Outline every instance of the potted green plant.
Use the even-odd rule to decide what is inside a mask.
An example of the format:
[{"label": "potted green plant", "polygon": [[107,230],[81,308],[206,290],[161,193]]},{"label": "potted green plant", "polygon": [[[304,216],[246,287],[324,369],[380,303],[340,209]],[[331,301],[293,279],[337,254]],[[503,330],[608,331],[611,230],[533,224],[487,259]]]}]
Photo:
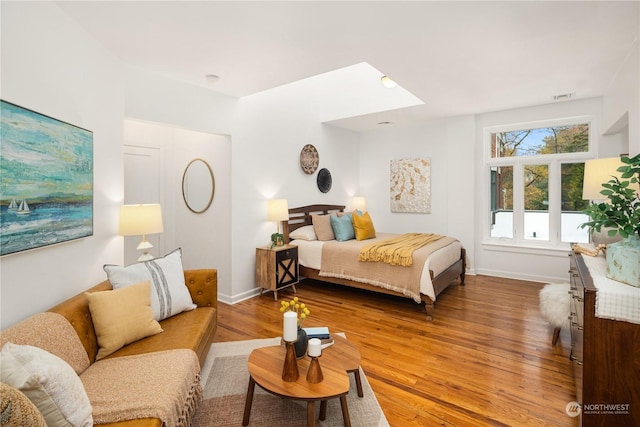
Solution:
[{"label": "potted green plant", "polygon": [[589,227],[591,231],[600,232],[603,228],[608,230],[608,236],[620,235],[623,240],[608,245],[606,250],[607,270],[606,274],[609,278],[635,286],[640,286],[640,201],[637,190],[640,179],[640,154],[631,158],[627,156],[621,157],[622,165],[616,170],[622,174],[620,178],[614,176],[607,182],[602,184],[603,189],[600,193],[607,198],[608,202],[593,203],[583,212],[589,216],[590,221],[581,224],[581,228]]},{"label": "potted green plant", "polygon": [[284,235],[281,233],[273,233],[271,236],[271,244],[269,248],[269,249],[273,249],[273,247],[278,246],[282,246],[284,241]]}]

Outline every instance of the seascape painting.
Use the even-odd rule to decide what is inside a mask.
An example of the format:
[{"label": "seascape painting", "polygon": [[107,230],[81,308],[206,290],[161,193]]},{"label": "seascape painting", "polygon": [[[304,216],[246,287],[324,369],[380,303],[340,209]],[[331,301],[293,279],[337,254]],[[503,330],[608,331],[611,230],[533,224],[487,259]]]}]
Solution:
[{"label": "seascape painting", "polygon": [[0,255],[6,255],[81,238],[93,235],[93,133],[88,130],[66,123],[5,101],[0,101]]}]

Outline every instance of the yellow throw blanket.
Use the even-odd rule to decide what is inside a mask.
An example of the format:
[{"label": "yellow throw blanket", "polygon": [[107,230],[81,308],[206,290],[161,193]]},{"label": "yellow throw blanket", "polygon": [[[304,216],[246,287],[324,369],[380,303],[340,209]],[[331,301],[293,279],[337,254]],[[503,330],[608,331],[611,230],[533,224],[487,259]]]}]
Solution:
[{"label": "yellow throw blanket", "polygon": [[361,248],[358,259],[359,261],[378,262],[382,262],[396,266],[411,266],[413,263],[413,251],[442,238],[445,236],[435,234],[413,233],[408,233],[400,236],[379,242],[367,245]]}]

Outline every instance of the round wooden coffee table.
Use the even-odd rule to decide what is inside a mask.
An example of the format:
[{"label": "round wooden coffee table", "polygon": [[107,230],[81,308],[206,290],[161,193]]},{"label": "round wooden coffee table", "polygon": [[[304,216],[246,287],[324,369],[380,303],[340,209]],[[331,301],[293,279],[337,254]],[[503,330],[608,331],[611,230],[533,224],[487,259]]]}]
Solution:
[{"label": "round wooden coffee table", "polygon": [[345,371],[349,373],[353,373],[356,383],[358,396],[363,398],[363,392],[360,374],[361,357],[358,348],[351,342],[339,335],[333,333],[332,337],[334,344],[322,351],[321,362],[329,363],[335,366],[342,366]]},{"label": "round wooden coffee table", "polygon": [[324,378],[322,382],[315,384],[307,383],[306,376],[310,362],[310,358],[306,357],[297,360],[299,375],[298,381],[292,382],[283,381],[281,377],[285,356],[285,347],[283,345],[260,348],[252,351],[248,360],[248,368],[250,375],[243,420],[243,426],[248,425],[250,417],[254,391],[256,383],[266,391],[275,395],[296,400],[307,401],[307,426],[315,426],[315,401],[321,401],[320,414],[320,419],[324,420],[326,416],[326,404],[328,399],[340,398],[343,417],[345,426],[350,427],[350,421],[346,397],[349,390],[349,378],[343,363],[336,363],[335,359],[327,358],[323,355],[319,360]]}]

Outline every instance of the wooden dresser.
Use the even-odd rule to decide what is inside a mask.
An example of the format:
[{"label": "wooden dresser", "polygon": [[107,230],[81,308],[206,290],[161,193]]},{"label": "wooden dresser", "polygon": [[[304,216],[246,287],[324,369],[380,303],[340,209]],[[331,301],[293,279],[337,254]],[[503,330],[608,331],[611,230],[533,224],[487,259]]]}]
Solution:
[{"label": "wooden dresser", "polygon": [[577,401],[581,406],[580,415],[580,425],[587,427],[597,426],[606,427],[640,427],[640,324],[604,318],[596,317],[596,300],[599,290],[593,279],[582,255],[574,252],[570,254],[571,312],[571,357],[575,377]]}]

